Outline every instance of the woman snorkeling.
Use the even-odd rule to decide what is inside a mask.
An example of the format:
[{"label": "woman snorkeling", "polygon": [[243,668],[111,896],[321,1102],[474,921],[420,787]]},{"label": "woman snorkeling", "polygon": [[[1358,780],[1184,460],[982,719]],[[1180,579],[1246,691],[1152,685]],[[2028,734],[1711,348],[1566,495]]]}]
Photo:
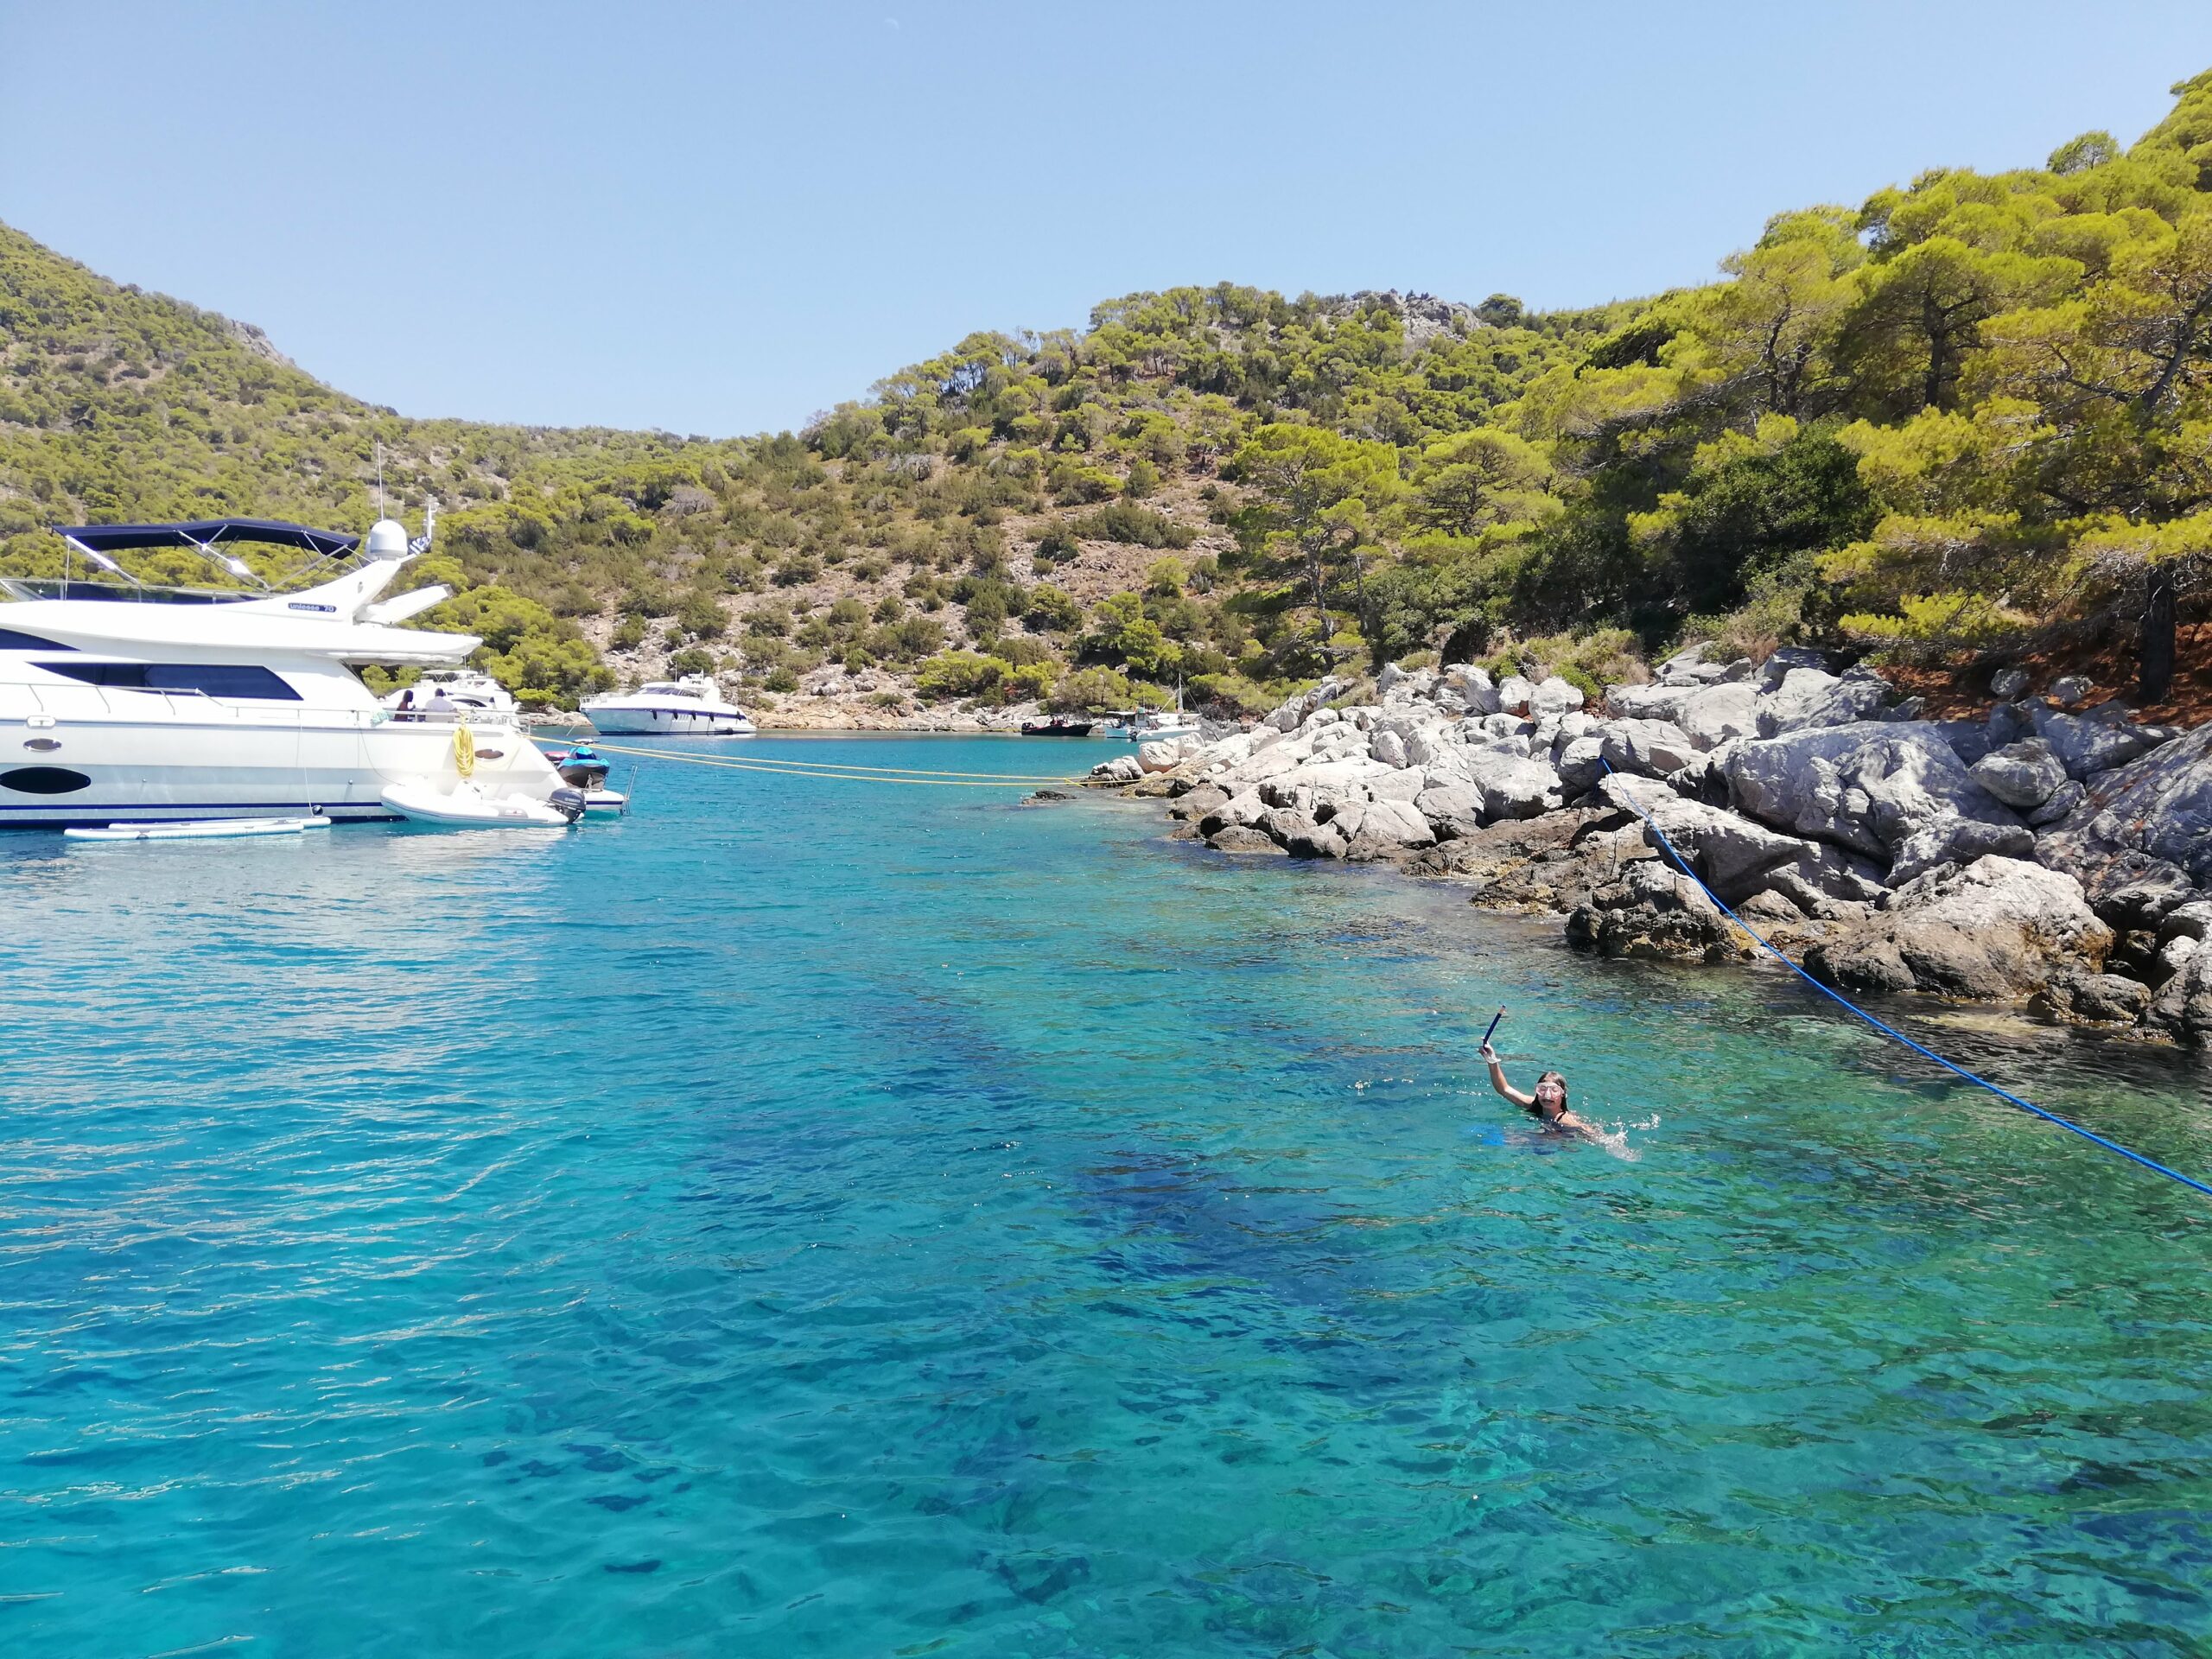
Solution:
[{"label": "woman snorkeling", "polygon": [[1497,1056],[1486,1034],[1478,1052],[1488,1065],[1491,1085],[1500,1096],[1535,1114],[1545,1132],[1580,1135],[1596,1140],[1600,1135],[1596,1127],[1567,1109],[1567,1087],[1561,1073],[1549,1069],[1540,1074],[1531,1095],[1514,1088],[1506,1079]]}]

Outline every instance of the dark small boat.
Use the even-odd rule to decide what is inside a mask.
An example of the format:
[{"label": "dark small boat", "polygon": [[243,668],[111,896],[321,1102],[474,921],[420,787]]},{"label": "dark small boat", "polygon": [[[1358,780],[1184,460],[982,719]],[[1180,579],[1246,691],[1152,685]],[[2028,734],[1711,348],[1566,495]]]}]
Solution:
[{"label": "dark small boat", "polygon": [[1053,737],[1087,737],[1093,729],[1093,722],[1087,721],[1071,721],[1060,716],[1055,716],[1048,720],[1023,721],[1020,730],[1023,735]]},{"label": "dark small boat", "polygon": [[604,785],[609,769],[609,764],[588,744],[579,744],[568,752],[550,751],[546,756],[567,785],[587,791],[597,790]]}]

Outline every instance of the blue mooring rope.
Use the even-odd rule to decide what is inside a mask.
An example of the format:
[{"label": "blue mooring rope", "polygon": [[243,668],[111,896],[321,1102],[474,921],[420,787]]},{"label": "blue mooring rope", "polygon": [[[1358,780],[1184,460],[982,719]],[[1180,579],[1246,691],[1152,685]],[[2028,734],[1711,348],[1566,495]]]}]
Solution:
[{"label": "blue mooring rope", "polygon": [[[2212,1196],[2212,1185],[2171,1168],[2008,1091],[1926,1047],[1885,1023],[1808,973],[1746,923],[1700,879],[1647,812],[1624,792],[1630,806],[1650,830],[1675,865],[1745,933],[1808,985],[1874,1028],[1963,1079],[1983,1089],[2024,1111],[2207,1196]],[[1601,756],[1599,764],[1607,775],[1618,775]]]}]

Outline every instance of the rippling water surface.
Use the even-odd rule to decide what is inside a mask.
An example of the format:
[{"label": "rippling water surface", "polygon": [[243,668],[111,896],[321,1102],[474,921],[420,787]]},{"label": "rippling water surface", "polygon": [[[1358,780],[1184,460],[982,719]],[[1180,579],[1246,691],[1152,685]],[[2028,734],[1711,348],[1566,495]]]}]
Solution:
[{"label": "rippling water surface", "polygon": [[[1168,845],[1150,808],[651,766],[630,820],[556,836],[344,829],[308,841],[74,848],[38,835],[0,840],[7,1056],[0,1101],[0,1649],[22,1654],[675,1655],[2173,1653],[2212,1643],[2212,1204],[1953,1084],[1766,976],[1663,972],[1576,959],[1544,930],[1478,917],[1444,889]],[[2185,1058],[1957,1019],[1916,1027],[2027,1093],[2187,1169],[2212,1169],[2212,1109]],[[1621,1153],[1541,1142],[1485,1088],[1471,1050],[1497,1003],[1508,1055],[1567,1071],[1580,1109],[1624,1128]],[[1099,744],[787,739],[689,750],[1030,772],[1097,758]]]}]

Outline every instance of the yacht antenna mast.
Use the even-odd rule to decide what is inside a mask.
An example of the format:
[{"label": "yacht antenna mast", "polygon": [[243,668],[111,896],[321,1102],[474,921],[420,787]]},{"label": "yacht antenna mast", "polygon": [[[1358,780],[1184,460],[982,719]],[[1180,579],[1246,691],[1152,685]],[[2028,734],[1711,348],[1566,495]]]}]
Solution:
[{"label": "yacht antenna mast", "polygon": [[379,519],[385,517],[385,499],[383,467],[380,441],[377,441],[374,450],[377,480],[377,498],[378,515]]}]

